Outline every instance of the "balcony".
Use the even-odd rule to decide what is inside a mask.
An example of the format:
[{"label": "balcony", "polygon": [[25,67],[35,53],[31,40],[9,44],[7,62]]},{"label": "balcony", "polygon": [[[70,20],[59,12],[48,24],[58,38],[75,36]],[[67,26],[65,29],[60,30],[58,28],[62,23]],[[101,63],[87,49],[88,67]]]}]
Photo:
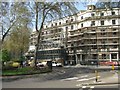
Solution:
[{"label": "balcony", "polygon": [[78,35],[80,34],[76,34],[72,35],[69,35],[69,37],[79,36]]},{"label": "balcony", "polygon": [[110,51],[118,51],[118,48],[110,48]]}]

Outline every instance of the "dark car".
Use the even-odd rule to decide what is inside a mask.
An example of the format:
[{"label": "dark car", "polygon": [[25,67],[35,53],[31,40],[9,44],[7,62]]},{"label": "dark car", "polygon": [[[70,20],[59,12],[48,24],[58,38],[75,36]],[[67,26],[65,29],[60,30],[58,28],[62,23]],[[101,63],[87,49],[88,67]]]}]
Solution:
[{"label": "dark car", "polygon": [[99,61],[97,60],[88,60],[87,63],[87,65],[98,65],[99,63]]}]

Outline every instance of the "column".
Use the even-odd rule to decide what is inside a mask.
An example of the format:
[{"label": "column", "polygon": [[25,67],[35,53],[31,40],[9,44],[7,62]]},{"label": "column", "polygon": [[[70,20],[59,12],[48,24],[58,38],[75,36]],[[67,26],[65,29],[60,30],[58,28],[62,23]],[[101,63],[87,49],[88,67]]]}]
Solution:
[{"label": "column", "polygon": [[119,59],[119,54],[117,52],[117,62]]},{"label": "column", "polygon": [[111,53],[109,54],[110,60],[111,63]]},{"label": "column", "polygon": [[82,54],[80,54],[80,61],[82,61]]}]

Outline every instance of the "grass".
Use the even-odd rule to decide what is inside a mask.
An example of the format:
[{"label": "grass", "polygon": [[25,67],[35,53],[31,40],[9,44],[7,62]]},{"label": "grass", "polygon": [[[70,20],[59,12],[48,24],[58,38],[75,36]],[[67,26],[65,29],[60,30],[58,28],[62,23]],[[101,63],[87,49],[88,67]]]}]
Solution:
[{"label": "grass", "polygon": [[33,74],[46,73],[52,71],[50,69],[46,68],[41,69],[37,69],[30,67],[22,67],[24,68],[19,68],[12,70],[3,70],[2,72],[2,76],[9,76],[22,75],[29,75]]}]

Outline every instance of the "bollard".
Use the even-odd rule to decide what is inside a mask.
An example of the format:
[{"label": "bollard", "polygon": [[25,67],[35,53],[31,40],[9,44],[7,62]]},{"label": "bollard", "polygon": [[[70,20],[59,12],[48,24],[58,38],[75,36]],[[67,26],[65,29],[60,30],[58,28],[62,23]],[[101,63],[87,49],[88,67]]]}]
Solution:
[{"label": "bollard", "polygon": [[98,82],[98,72],[99,71],[95,70],[96,80],[95,78],[96,82]]},{"label": "bollard", "polygon": [[113,63],[112,68],[113,71],[115,68]]},{"label": "bollard", "polygon": [[112,65],[112,71],[114,75],[115,73],[115,68],[113,63]]}]

